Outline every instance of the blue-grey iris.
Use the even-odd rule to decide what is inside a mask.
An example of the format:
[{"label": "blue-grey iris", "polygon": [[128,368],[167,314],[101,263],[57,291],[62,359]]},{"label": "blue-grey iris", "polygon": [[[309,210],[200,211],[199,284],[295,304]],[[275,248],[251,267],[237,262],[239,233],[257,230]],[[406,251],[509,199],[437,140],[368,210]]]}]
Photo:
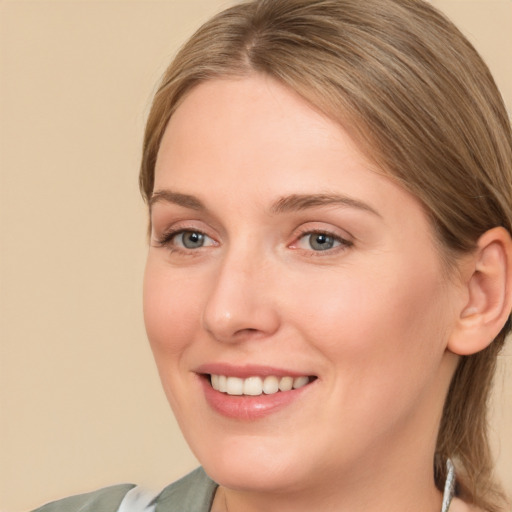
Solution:
[{"label": "blue-grey iris", "polygon": [[312,233],[309,237],[309,243],[312,249],[316,251],[322,251],[330,249],[334,246],[335,242],[335,238],[329,235],[320,233]]},{"label": "blue-grey iris", "polygon": [[199,232],[188,231],[181,234],[183,246],[188,249],[193,249],[202,247],[204,244],[205,235]]}]

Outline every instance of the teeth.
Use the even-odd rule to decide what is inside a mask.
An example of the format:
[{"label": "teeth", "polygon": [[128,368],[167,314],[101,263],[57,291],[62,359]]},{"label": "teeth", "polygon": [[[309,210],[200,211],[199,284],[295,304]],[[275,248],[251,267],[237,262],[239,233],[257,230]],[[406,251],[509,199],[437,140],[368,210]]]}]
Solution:
[{"label": "teeth", "polygon": [[280,391],[283,392],[301,388],[309,383],[310,379],[306,376],[302,376],[294,378],[290,376],[281,377],[273,376],[262,377],[254,376],[244,379],[236,377],[212,374],[210,377],[213,389],[232,395],[237,395],[258,396],[263,394],[274,394]]},{"label": "teeth", "polygon": [[300,388],[304,386],[309,383],[309,378],[305,376],[304,376],[294,379],[293,384],[293,388],[296,389]]},{"label": "teeth", "polygon": [[243,387],[243,394],[245,395],[256,396],[261,395],[264,387],[262,379],[259,377],[251,377],[244,380]]},{"label": "teeth", "polygon": [[291,377],[284,377],[280,379],[279,384],[279,390],[282,391],[289,391],[293,389],[293,385],[294,379]]},{"label": "teeth", "polygon": [[227,394],[232,395],[241,395],[243,394],[244,386],[244,380],[236,377],[227,377],[227,383],[226,390]]},{"label": "teeth", "polygon": [[279,379],[273,376],[269,376],[264,379],[262,387],[265,394],[273,394],[279,391]]}]

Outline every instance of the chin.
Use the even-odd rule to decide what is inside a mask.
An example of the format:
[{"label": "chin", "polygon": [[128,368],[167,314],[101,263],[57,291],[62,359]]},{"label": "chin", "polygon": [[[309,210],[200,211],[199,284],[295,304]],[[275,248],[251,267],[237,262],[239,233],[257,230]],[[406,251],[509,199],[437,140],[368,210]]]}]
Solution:
[{"label": "chin", "polygon": [[270,467],[264,464],[252,464],[245,461],[241,460],[234,463],[220,463],[216,462],[204,466],[205,471],[214,481],[223,486],[232,490],[254,492],[265,492],[270,493],[277,492],[281,493],[298,487],[301,480],[293,471],[286,467],[280,468],[273,465]]},{"label": "chin", "polygon": [[234,490],[274,492],[296,487],[301,480],[303,464],[296,455],[301,451],[288,452],[283,446],[282,440],[278,442],[258,439],[257,437],[247,436],[241,439],[235,436],[222,442],[215,444],[215,448],[209,447],[205,450],[195,450],[196,455],[206,472],[214,481],[223,486]]}]

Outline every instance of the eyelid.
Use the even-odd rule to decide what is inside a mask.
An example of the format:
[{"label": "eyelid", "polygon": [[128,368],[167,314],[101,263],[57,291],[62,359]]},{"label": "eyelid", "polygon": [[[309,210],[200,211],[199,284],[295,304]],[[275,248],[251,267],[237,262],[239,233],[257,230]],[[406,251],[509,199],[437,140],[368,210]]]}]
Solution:
[{"label": "eyelid", "polygon": [[[297,244],[301,249],[314,251],[315,252],[326,252],[336,248],[343,244],[343,240],[342,240],[335,236],[331,235],[327,233],[309,232],[297,239]],[[309,243],[311,245],[315,236],[323,236],[327,239],[332,240],[334,246],[323,249],[315,250],[315,248],[305,246]],[[304,246],[301,245],[304,243]]]},{"label": "eyelid", "polygon": [[[157,247],[164,247],[172,251],[195,252],[204,247],[218,246],[219,242],[204,229],[192,225],[188,223],[178,223],[171,226],[171,227],[164,230],[160,236],[152,235],[152,240]],[[195,249],[187,248],[183,246],[174,244],[172,242],[175,237],[185,233],[200,233],[213,242]]]},{"label": "eyelid", "polygon": [[[353,237],[349,235],[345,236],[341,235],[338,230],[332,228],[330,229],[326,227],[315,227],[306,225],[301,227],[298,232],[294,237],[294,241],[289,246],[290,248],[307,252],[316,256],[331,255],[339,251],[343,251],[354,245]],[[322,251],[316,251],[313,249],[307,249],[299,246],[300,240],[307,236],[315,234],[322,234],[332,238],[339,243],[335,246],[329,249],[326,249]]]},{"label": "eyelid", "polygon": [[[186,229],[184,230],[180,230],[170,236],[169,242],[174,241],[173,246],[185,251],[196,251],[203,248],[217,245],[213,239],[209,236],[201,231],[195,230],[190,230]],[[184,237],[188,234],[192,234],[190,233],[202,235],[203,239],[203,244],[197,247],[186,247],[184,240]],[[180,243],[177,241],[181,239]],[[213,243],[209,243],[208,240],[211,242]]]}]

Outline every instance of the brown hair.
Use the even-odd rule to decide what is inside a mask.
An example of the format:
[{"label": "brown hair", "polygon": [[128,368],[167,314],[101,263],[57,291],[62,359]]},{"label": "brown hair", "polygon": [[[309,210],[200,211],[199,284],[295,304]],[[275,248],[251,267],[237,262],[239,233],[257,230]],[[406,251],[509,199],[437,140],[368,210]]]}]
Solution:
[{"label": "brown hair", "polygon": [[[326,115],[344,125],[368,156],[422,202],[430,216],[448,265],[460,254],[473,250],[480,235],[492,227],[503,226],[512,233],[512,134],[505,107],[488,68],[472,46],[453,24],[426,2],[419,0],[254,0],[234,6],[217,15],[199,29],[182,49],[166,72],[156,95],[147,121],[139,185],[147,201],[153,190],[155,164],[160,142],[169,119],[188,92],[199,83],[217,77],[243,76],[255,72],[265,73],[291,88]],[[442,489],[446,475],[446,460],[451,457],[457,469],[459,494],[465,500],[491,512],[504,510],[506,500],[503,492],[493,478],[493,466],[487,434],[487,406],[497,359],[510,326],[510,319],[488,348],[474,355],[462,357],[448,391],[438,437],[434,467],[436,485]]]}]

